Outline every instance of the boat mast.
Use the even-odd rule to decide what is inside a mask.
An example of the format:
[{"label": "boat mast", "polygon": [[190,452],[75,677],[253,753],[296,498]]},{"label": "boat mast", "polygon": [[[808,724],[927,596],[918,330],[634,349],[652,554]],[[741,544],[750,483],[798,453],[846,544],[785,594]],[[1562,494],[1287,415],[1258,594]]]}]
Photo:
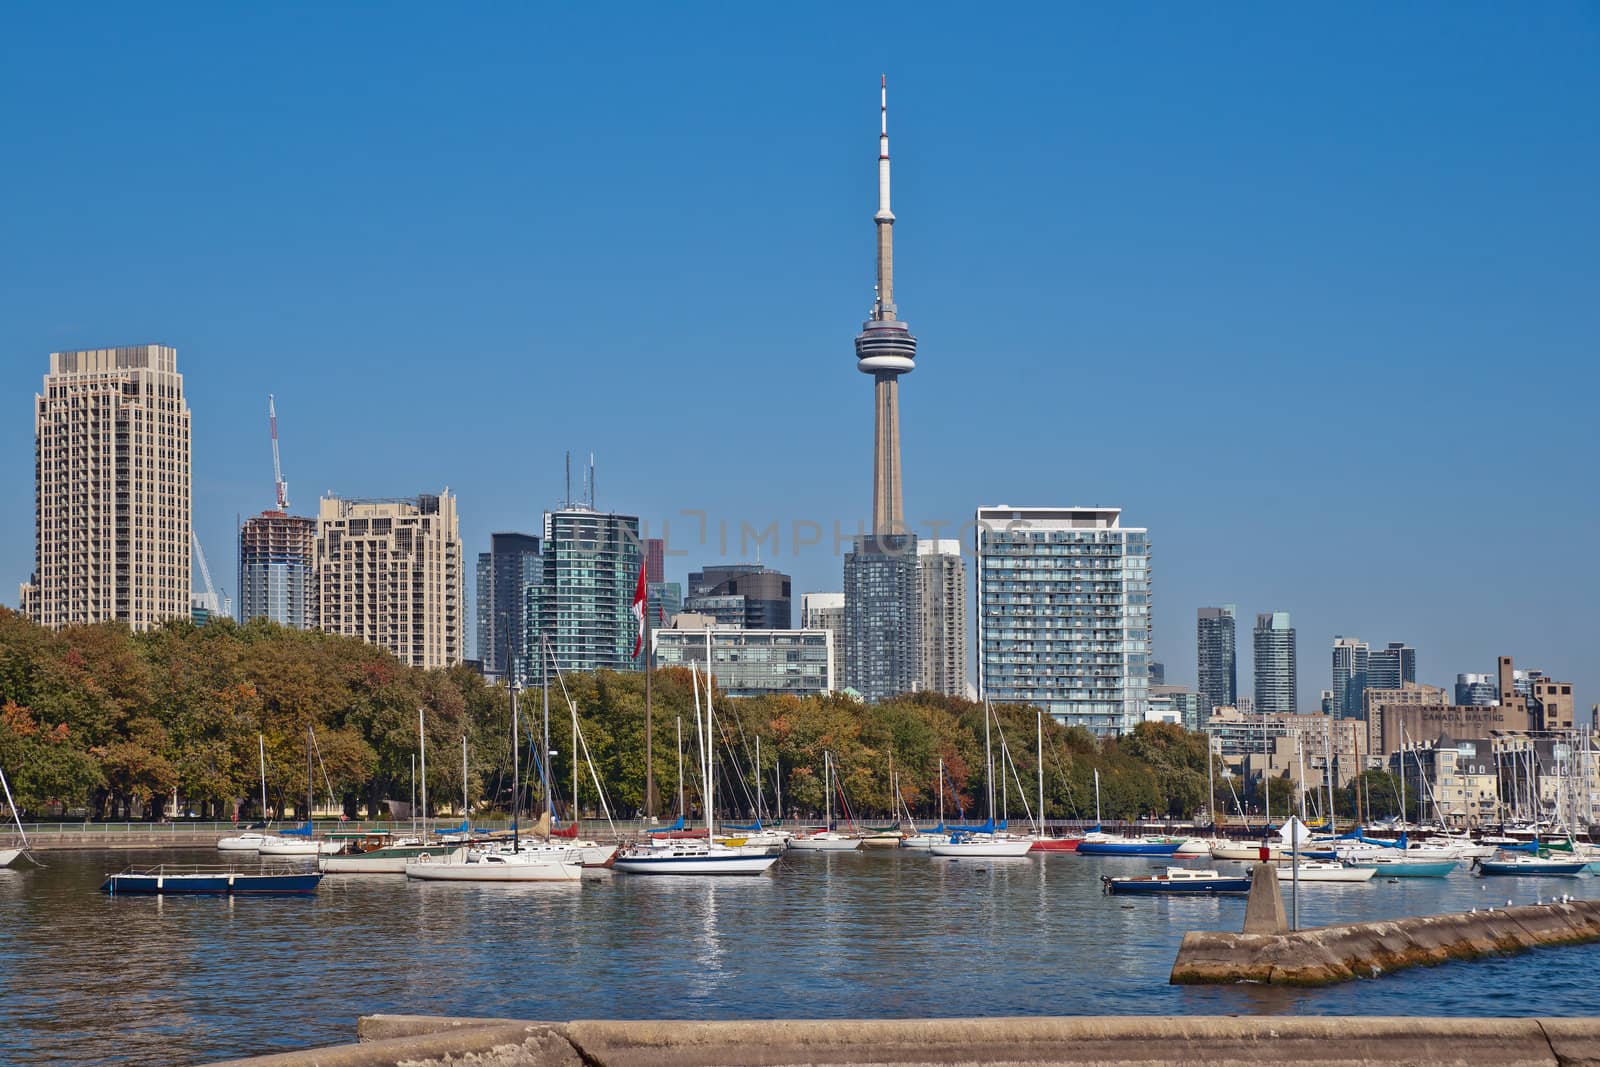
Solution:
[{"label": "boat mast", "polygon": [[545,811],[552,821],[554,817],[552,791],[552,776],[549,772],[550,746],[549,705],[549,694],[547,678],[543,693],[543,748],[539,761],[540,777],[544,798]]},{"label": "boat mast", "polygon": [[1100,778],[1097,767],[1093,770],[1095,792],[1096,830],[1100,830],[1102,823],[1101,811]]},{"label": "boat mast", "polygon": [[262,821],[268,819],[267,810],[267,789],[264,752],[264,736],[258,733],[258,743],[261,779],[262,812],[261,817]]},{"label": "boat mast", "polygon": [[943,802],[945,790],[944,771],[944,764],[942,756],[938,759],[938,773],[939,777],[938,790],[938,824],[941,830],[944,828],[944,809]]},{"label": "boat mast", "polygon": [[307,759],[308,769],[307,802],[306,806],[308,833],[314,836],[314,827],[312,823],[313,791],[312,735],[312,728],[308,723],[307,730]]},{"label": "boat mast", "polygon": [[571,752],[572,774],[571,819],[575,826],[578,820],[580,779],[579,776],[579,725],[576,704],[569,696],[568,700],[572,718],[572,741]]},{"label": "boat mast", "polygon": [[824,784],[825,792],[825,808],[824,831],[832,831],[831,802],[831,757],[829,752],[824,750],[825,772]]},{"label": "boat mast", "polygon": [[414,752],[411,756],[411,796],[410,800],[411,806],[412,837],[417,837],[417,797],[416,793],[417,779],[416,755]]},{"label": "boat mast", "polygon": [[467,784],[468,766],[467,737],[463,734],[462,741],[463,792],[463,821],[468,823],[468,788]]},{"label": "boat mast", "polygon": [[676,731],[677,759],[678,810],[680,821],[685,815],[685,801],[681,720],[681,714],[675,717]]},{"label": "boat mast", "polygon": [[715,826],[714,777],[713,756],[715,744],[713,710],[713,687],[710,666],[711,633],[709,628],[706,632],[708,657],[708,675],[706,687],[706,740],[705,749],[707,800],[707,839],[708,849],[713,842]]},{"label": "boat mast", "polygon": [[985,703],[986,788],[988,805],[988,820],[991,825],[991,832],[993,827],[995,810],[993,782],[993,769],[991,739],[990,710],[989,704],[986,698]]},{"label": "boat mast", "polygon": [[427,812],[426,765],[426,744],[424,714],[424,710],[420,705],[418,710],[419,732],[419,744],[421,771],[422,841],[425,845],[428,831]]},{"label": "boat mast", "polygon": [[1037,717],[1037,748],[1036,755],[1038,776],[1039,826],[1039,837],[1046,837],[1045,822],[1044,791],[1044,772],[1042,752],[1042,709],[1037,709],[1036,713]]},{"label": "boat mast", "polygon": [[[519,822],[521,793],[520,786],[520,746],[519,731],[518,694],[519,686],[514,675],[510,686],[513,756],[513,801],[511,822],[513,853],[519,852]],[[541,673],[544,677],[545,663],[543,639],[541,637]],[[547,676],[544,681],[547,687]]]},{"label": "boat mast", "polygon": [[2,768],[0,768],[0,787],[3,787],[7,805],[10,809],[21,840],[23,850],[28,852],[29,846],[23,826],[20,820],[20,815],[15,804]]},{"label": "boat mast", "polygon": [[1208,729],[1205,734],[1207,745],[1208,767],[1208,790],[1207,807],[1213,835],[1218,831],[1215,808],[1213,757],[1212,737]]}]

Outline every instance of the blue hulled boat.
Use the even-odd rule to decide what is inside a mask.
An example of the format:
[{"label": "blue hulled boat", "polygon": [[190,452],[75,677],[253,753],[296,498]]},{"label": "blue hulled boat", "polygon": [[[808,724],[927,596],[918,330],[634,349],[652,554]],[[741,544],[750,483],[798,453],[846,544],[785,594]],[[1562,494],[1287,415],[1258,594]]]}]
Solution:
[{"label": "blue hulled boat", "polygon": [[1169,867],[1163,875],[1135,877],[1103,877],[1102,881],[1107,892],[1114,894],[1157,895],[1240,895],[1249,893],[1251,882],[1248,872],[1245,876],[1220,875],[1216,870]]},{"label": "blue hulled boat", "polygon": [[307,895],[315,893],[323,875],[318,871],[292,870],[241,871],[228,868],[163,865],[149,868],[133,868],[108,876],[101,888],[108,895],[145,894],[218,895]]},{"label": "blue hulled boat", "polygon": [[1503,856],[1492,859],[1480,859],[1476,861],[1480,873],[1486,875],[1571,876],[1583,873],[1588,865],[1586,860],[1568,855],[1554,858],[1547,850],[1534,855]]},{"label": "blue hulled boat", "polygon": [[1079,843],[1077,850],[1080,854],[1091,855],[1172,856],[1182,844],[1182,839],[1146,838],[1125,837],[1117,835],[1090,833]]}]

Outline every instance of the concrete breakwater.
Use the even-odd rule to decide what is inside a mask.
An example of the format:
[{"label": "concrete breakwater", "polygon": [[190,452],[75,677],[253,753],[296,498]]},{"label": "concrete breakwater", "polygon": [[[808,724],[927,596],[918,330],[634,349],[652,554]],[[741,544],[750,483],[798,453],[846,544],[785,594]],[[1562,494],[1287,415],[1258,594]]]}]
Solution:
[{"label": "concrete breakwater", "polygon": [[1169,978],[1173,984],[1206,984],[1248,982],[1300,985],[1321,985],[1374,976],[1408,967],[1512,953],[1536,947],[1571,945],[1600,940],[1600,900],[1573,901],[1331,926],[1284,933],[1187,932]]},{"label": "concrete breakwater", "polygon": [[1600,1044],[1600,1019],[1466,1019],[1367,1017],[1083,1017],[888,1020],[660,1021],[581,1021],[553,1023],[409,1016],[370,1016],[358,1024],[362,1043],[234,1061],[225,1067],[421,1067],[466,1063],[497,1067],[821,1067],[894,1064],[906,1067],[984,1063],[1111,1067],[1162,1064],[1275,1064],[1280,1063],[1460,1065],[1516,1064],[1526,1066],[1593,1064]]}]

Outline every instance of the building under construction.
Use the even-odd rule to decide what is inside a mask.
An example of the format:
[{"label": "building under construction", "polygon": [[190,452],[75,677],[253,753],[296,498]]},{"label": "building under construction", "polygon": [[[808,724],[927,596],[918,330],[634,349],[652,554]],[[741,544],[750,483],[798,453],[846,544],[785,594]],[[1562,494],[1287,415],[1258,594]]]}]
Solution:
[{"label": "building under construction", "polygon": [[266,618],[285,626],[300,629],[316,628],[318,618],[315,552],[317,522],[314,518],[293,516],[277,510],[268,510],[246,521],[240,529],[239,561],[240,620],[244,623],[256,618]]}]

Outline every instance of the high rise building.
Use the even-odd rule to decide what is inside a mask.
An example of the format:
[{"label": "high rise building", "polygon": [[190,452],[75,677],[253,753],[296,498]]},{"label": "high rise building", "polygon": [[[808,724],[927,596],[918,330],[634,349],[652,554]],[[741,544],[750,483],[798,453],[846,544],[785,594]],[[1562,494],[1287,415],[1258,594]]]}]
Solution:
[{"label": "high rise building", "polygon": [[1416,682],[1416,651],[1402,642],[1389,642],[1386,648],[1371,650],[1368,669],[1368,686],[1380,689],[1399,689],[1404,682]]},{"label": "high rise building", "polygon": [[315,629],[319,626],[318,589],[316,566],[317,519],[289,515],[279,510],[267,510],[245,521],[239,532],[238,577],[241,623],[261,617],[293,629]]},{"label": "high rise building", "polygon": [[174,348],[158,345],[137,346],[52,353],[41,393],[35,396],[36,553],[33,579],[22,588],[21,602],[35,621],[51,629],[116,619],[139,631],[191,613],[191,421]]},{"label": "high rise building", "polygon": [[644,561],[638,517],[599,512],[583,505],[572,504],[544,514],[543,579],[539,594],[537,631],[529,635],[528,662],[539,663],[538,641],[542,636],[562,671],[639,670],[644,666],[644,656],[634,657],[638,628],[632,612],[632,600]]},{"label": "high rise building", "polygon": [[1166,686],[1165,665],[1159,661],[1151,661],[1150,666],[1150,678],[1152,687],[1157,686]]},{"label": "high rise building", "polygon": [[713,565],[689,574],[688,593],[684,600],[684,611],[713,615],[721,625],[758,629],[788,630],[792,620],[792,580],[789,575],[758,564]]},{"label": "high rise building", "polygon": [[[1357,718],[1362,714],[1363,704],[1362,695],[1368,686],[1370,655],[1369,644],[1358,639],[1335,636],[1332,649],[1332,691],[1334,716],[1341,718]],[[1378,688],[1398,688],[1397,685]]]},{"label": "high rise building", "polygon": [[681,613],[684,609],[684,600],[681,583],[675,582],[649,581],[647,585],[647,606],[650,627],[661,626],[674,615]]},{"label": "high rise building", "polygon": [[1185,686],[1158,684],[1151,684],[1150,689],[1150,709],[1147,716],[1150,720],[1174,723],[1192,731],[1201,730],[1203,720],[1198,694]]},{"label": "high rise building", "polygon": [[841,648],[843,644],[845,605],[844,594],[840,592],[813,592],[802,594],[802,629],[825,629],[834,633],[835,648]]},{"label": "high rise building", "polygon": [[665,539],[661,538],[646,538],[643,542],[647,584],[664,582]]},{"label": "high rise building", "polygon": [[868,535],[855,538],[844,560],[844,683],[868,701],[877,702],[916,689],[922,678],[920,659],[920,568],[915,535],[892,534],[876,537]]},{"label": "high rise building", "polygon": [[1236,706],[1238,700],[1236,650],[1236,605],[1199,608],[1197,614],[1197,632],[1198,694],[1203,715],[1209,715],[1212,709],[1223,706]]},{"label": "high rise building", "polygon": [[448,668],[464,661],[465,625],[464,565],[455,497],[447,489],[439,494],[422,494],[413,499],[348,500],[327,496],[320,501],[315,548],[320,629],[353,637],[387,649],[412,667]]},{"label": "high rise building", "polygon": [[1478,673],[1459,673],[1456,677],[1454,703],[1459,706],[1494,706],[1498,701],[1499,693],[1492,675]]},{"label": "high rise building", "polygon": [[1292,713],[1297,710],[1297,677],[1295,633],[1288,612],[1258,613],[1254,635],[1254,709],[1257,714],[1273,714]]},{"label": "high rise building", "polygon": [[917,545],[919,573],[919,629],[921,673],[919,689],[966,698],[968,689],[967,670],[968,648],[965,598],[966,578],[960,540],[920,540]]},{"label": "high rise building", "polygon": [[477,655],[487,673],[497,677],[509,676],[514,672],[518,681],[526,683],[536,676],[536,663],[525,655],[527,641],[526,606],[530,588],[544,581],[540,537],[518,532],[491,533],[490,551],[478,555],[476,611]]},{"label": "high rise building", "polygon": [[881,88],[881,124],[878,169],[878,209],[874,217],[877,235],[877,283],[874,307],[855,343],[859,371],[874,377],[875,415],[872,534],[877,537],[910,533],[904,522],[898,421],[898,377],[913,370],[917,344],[906,323],[898,319],[893,286],[893,227],[895,220],[890,204],[890,161],[886,119],[886,77]]},{"label": "high rise building", "polygon": [[979,690],[987,699],[1036,705],[1067,725],[1081,725],[1102,736],[1127,732],[1144,719],[1149,700],[1151,565],[1148,530],[1122,527],[1119,508],[1018,508],[1003,505],[979,507],[976,517]]}]

